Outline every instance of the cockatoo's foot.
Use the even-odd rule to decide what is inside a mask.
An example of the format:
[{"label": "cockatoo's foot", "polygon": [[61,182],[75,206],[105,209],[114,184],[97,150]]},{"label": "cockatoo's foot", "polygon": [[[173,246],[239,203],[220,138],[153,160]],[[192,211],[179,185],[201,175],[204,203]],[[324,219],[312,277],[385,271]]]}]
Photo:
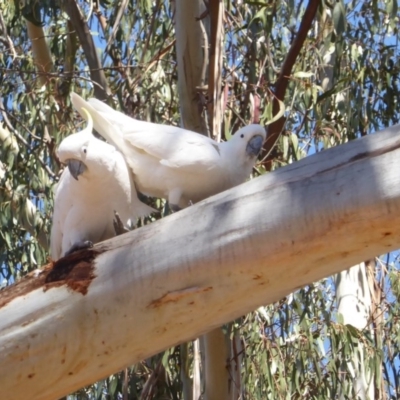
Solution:
[{"label": "cockatoo's foot", "polygon": [[74,252],[85,249],[91,248],[93,247],[93,243],[90,241],[79,241],[75,243],[74,243],[70,249],[64,254],[64,257],[69,255],[73,253]]},{"label": "cockatoo's foot", "polygon": [[183,209],[178,206],[179,205],[173,204],[168,204],[169,208],[171,211],[171,213],[174,213],[182,210]]},{"label": "cockatoo's foot", "polygon": [[118,213],[119,212],[114,211],[115,218],[113,221],[114,228],[116,236],[129,232],[129,229],[126,228],[123,223]]},{"label": "cockatoo's foot", "polygon": [[181,210],[181,209],[182,208],[177,205],[180,204],[182,196],[182,191],[180,188],[176,187],[168,192],[168,202],[167,200],[168,212],[164,214],[167,215],[177,212]]}]

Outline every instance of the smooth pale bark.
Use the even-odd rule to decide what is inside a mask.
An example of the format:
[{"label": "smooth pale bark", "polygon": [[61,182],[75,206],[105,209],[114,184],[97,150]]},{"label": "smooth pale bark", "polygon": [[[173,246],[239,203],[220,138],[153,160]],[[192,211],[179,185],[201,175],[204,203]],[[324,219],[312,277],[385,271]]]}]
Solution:
[{"label": "smooth pale bark", "polygon": [[[212,117],[220,109],[208,106],[212,108],[210,122],[212,127],[209,127],[206,114],[207,106],[206,96],[207,90],[206,82],[207,74],[212,85],[211,89],[214,96],[214,85],[221,84],[218,78],[221,70],[216,67],[223,61],[216,57],[220,56],[220,52],[215,53],[211,48],[211,65],[209,61],[209,47],[208,30],[206,26],[210,19],[203,0],[175,0],[175,19],[176,49],[178,73],[178,88],[180,103],[181,126],[204,135],[209,135],[213,133],[214,121]],[[183,400],[190,400],[198,394],[193,391],[193,383],[190,377],[188,360],[181,356],[181,379],[183,387]],[[212,13],[213,21],[212,28],[218,29],[219,16]],[[184,355],[187,351],[188,344],[183,344],[181,350],[186,349],[180,354]],[[200,370],[200,365],[194,365],[194,370]],[[216,95],[221,91],[215,88]],[[199,362],[200,358],[196,358],[195,362]],[[207,353],[203,358],[208,358]],[[219,100],[215,107],[220,104]]]},{"label": "smooth pale bark", "polygon": [[[370,326],[372,304],[369,285],[367,279],[365,262],[354,266],[348,270],[342,271],[335,276],[336,286],[336,298],[338,306],[338,313],[342,315],[344,324],[350,324],[360,330],[367,329],[373,333]],[[353,381],[352,381],[350,393],[360,399],[373,399],[375,391],[373,370],[369,369],[365,363],[364,356],[364,347],[362,343],[359,343],[352,358],[352,362],[348,362],[348,367],[352,374]],[[341,399],[346,398],[342,394]]]},{"label": "smooth pale bark", "polygon": [[74,254],[47,267],[40,275],[31,275],[18,284],[2,291],[0,297],[0,398],[53,400],[174,345],[197,337],[258,307],[278,300],[302,286],[338,272],[361,261],[400,247],[400,125],[386,130],[320,153],[222,193],[147,226],[97,245],[94,249]]},{"label": "smooth pale bark", "polygon": [[214,0],[209,3],[210,29],[210,59],[209,66],[208,89],[208,107],[210,136],[217,141],[221,141],[221,128],[223,112],[222,111],[222,67],[224,43],[223,39],[224,35],[223,21],[224,9],[224,4],[222,0]]},{"label": "smooth pale bark", "polygon": [[178,73],[178,89],[180,102],[181,120],[181,127],[206,135],[207,130],[205,114],[202,112],[205,105],[205,100],[203,95],[207,69],[208,65],[208,38],[204,23],[206,18],[202,15],[206,10],[203,0],[175,0],[175,18],[176,50]]},{"label": "smooth pale bark", "polygon": [[243,356],[245,353],[245,349],[241,339],[239,331],[235,332],[232,324],[230,324],[232,338],[230,342],[230,348],[229,371],[229,400],[236,400],[244,398],[244,391],[242,387],[241,369],[243,364]]},{"label": "smooth pale bark", "polygon": [[201,373],[200,369],[201,361],[200,344],[200,341],[201,340],[197,339],[193,341],[193,394],[192,398],[195,400],[199,400],[201,395]]},{"label": "smooth pale bark", "polygon": [[223,330],[221,328],[217,328],[204,335],[202,339],[204,346],[204,365],[205,383],[204,400],[229,400],[229,372],[227,367],[229,356],[229,350]]},{"label": "smooth pale bark", "polygon": [[[219,142],[221,138],[222,108],[222,82],[221,78],[223,54],[223,23],[224,5],[222,0],[217,0],[209,2],[210,30],[210,57],[208,79],[208,108],[209,136]],[[205,385],[204,400],[229,400],[229,385],[230,381],[227,366],[227,361],[229,358],[229,348],[225,342],[225,336],[222,328],[218,328],[207,333],[202,339],[202,343],[204,343],[204,367]]]}]

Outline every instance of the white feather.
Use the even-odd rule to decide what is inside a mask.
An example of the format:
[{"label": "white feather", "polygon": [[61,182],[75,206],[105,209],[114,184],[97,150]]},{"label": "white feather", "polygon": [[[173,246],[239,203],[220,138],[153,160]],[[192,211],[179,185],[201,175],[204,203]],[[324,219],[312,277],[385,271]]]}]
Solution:
[{"label": "white feather", "polygon": [[135,187],[122,154],[111,145],[94,137],[90,125],[85,130],[69,136],[63,140],[57,151],[60,161],[64,163],[71,159],[83,162],[86,167],[85,171],[75,179],[66,167],[56,188],[51,236],[51,256],[54,261],[62,256],[75,244],[86,240],[96,243],[115,236],[113,223],[114,217],[114,210],[118,212],[121,219],[125,224],[130,219],[135,219],[149,214],[155,210],[141,202],[138,198]]},{"label": "white feather", "polygon": [[114,145],[121,151],[132,170],[137,189],[148,196],[167,198],[169,202],[182,208],[242,183],[248,178],[256,161],[258,154],[250,154],[247,150],[249,142],[256,137],[260,137],[259,144],[265,140],[265,130],[262,126],[254,124],[242,128],[227,142],[219,143],[203,135],[185,129],[136,120],[123,114],[94,98],[86,101],[73,92],[71,97],[74,107],[85,117],[81,109],[87,109],[93,118],[94,128],[110,143]]}]

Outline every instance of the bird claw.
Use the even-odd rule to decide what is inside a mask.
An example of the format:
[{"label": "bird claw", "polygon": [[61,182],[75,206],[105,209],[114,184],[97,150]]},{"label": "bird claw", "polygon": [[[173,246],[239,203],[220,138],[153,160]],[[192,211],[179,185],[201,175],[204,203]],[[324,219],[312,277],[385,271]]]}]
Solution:
[{"label": "bird claw", "polygon": [[92,242],[88,240],[86,241],[79,241],[73,244],[71,248],[64,254],[64,257],[69,255],[77,251],[86,249],[94,247],[93,246],[93,242]]},{"label": "bird claw", "polygon": [[168,202],[168,207],[171,212],[171,214],[175,213],[182,210],[178,205],[174,204],[169,204]]},{"label": "bird claw", "polygon": [[123,223],[118,213],[119,212],[114,211],[115,218],[113,221],[114,230],[116,235],[116,236],[129,232],[129,229],[126,228]]}]

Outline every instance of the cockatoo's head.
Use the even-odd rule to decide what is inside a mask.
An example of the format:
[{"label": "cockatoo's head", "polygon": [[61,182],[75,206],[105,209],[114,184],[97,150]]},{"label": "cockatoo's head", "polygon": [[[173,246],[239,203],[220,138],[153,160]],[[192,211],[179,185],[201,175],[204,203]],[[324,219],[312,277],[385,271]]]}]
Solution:
[{"label": "cockatoo's head", "polygon": [[[246,126],[237,131],[229,141],[230,144],[234,147],[237,152],[237,156],[244,156],[249,159],[254,160],[256,159],[260,152],[263,144],[266,138],[266,133],[265,129],[261,125],[255,124],[250,125]],[[246,152],[243,155],[243,149]]]},{"label": "cockatoo's head", "polygon": [[96,138],[92,133],[93,127],[93,123],[91,115],[84,109],[81,109],[87,113],[87,117],[88,124],[86,128],[80,132],[71,135],[65,138],[60,144],[57,150],[57,154],[60,162],[67,165],[72,176],[77,180],[79,176],[85,173],[89,173],[98,175],[104,172],[103,166],[109,170],[113,166],[109,164],[110,159],[109,155],[115,151],[114,147]]}]

